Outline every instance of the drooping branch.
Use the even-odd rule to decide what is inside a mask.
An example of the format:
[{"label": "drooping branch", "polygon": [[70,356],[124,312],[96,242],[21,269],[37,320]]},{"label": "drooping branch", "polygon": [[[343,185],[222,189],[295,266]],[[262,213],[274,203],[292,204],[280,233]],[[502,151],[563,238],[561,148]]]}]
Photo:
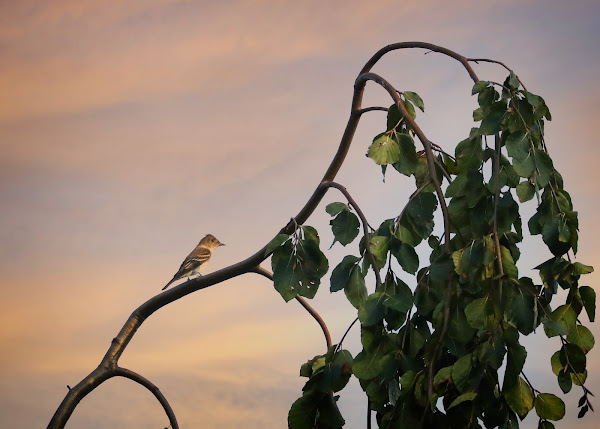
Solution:
[{"label": "drooping branch", "polygon": [[440,183],[437,175],[435,159],[435,155],[433,154],[432,143],[424,134],[418,125],[410,115],[406,109],[403,102],[399,96],[397,90],[386,80],[377,74],[369,72],[361,75],[357,78],[357,83],[360,82],[374,81],[385,89],[393,99],[403,115],[409,127],[417,136],[423,145],[427,159],[428,169],[431,181],[434,186],[442,211],[444,223],[444,234],[445,238],[444,247],[446,252],[450,253],[450,220],[448,210]]},{"label": "drooping branch", "polygon": [[178,429],[179,427],[174,413],[166,398],[158,388],[158,387],[144,377],[126,368],[117,367],[114,371],[114,376],[121,376],[132,380],[138,383],[147,389],[153,394],[163,407],[169,419],[172,429]]},{"label": "drooping branch", "polygon": [[[192,293],[252,271],[270,255],[266,244],[255,253],[241,261],[223,269],[188,281],[154,296],[134,310],[114,339],[98,367],[71,389],[60,404],[50,422],[48,428],[63,428],[78,404],[85,396],[105,381],[114,376],[118,361],[130,341],[146,319],[161,308]],[[389,45],[380,50],[365,64],[355,84],[350,115],[335,156],[316,189],[297,215],[282,229],[281,233],[291,234],[298,225],[302,225],[310,216],[318,206],[327,190],[321,183],[333,181],[342,165],[348,152],[362,114],[375,109],[361,107],[366,82],[370,80],[367,72],[387,53],[398,49],[413,48],[421,48],[444,54],[459,61],[465,68],[474,81],[479,80],[464,57],[441,46],[420,42],[406,42]],[[425,138],[421,140],[420,129],[414,125],[412,128],[423,143],[428,145],[431,154],[431,143]],[[402,109],[405,117],[409,118],[400,99],[396,95],[398,107]]]},{"label": "drooping branch", "polygon": [[[317,322],[321,328],[325,337],[327,349],[328,349],[332,346],[332,342],[329,330],[324,320],[314,308],[308,304],[308,302],[302,297],[297,294],[295,298]],[[254,272],[263,276],[273,281],[273,274],[269,271],[260,266],[256,266]]]},{"label": "drooping branch", "polygon": [[374,273],[376,278],[376,284],[378,291],[382,284],[380,273],[381,266],[380,268],[370,248],[369,235],[369,224],[364,214],[356,202],[352,197],[345,187],[338,183],[334,182],[324,182],[320,185],[326,187],[332,187],[337,189],[344,195],[348,202],[355,210],[362,223],[364,236],[365,236],[365,249],[367,254],[374,269]]}]

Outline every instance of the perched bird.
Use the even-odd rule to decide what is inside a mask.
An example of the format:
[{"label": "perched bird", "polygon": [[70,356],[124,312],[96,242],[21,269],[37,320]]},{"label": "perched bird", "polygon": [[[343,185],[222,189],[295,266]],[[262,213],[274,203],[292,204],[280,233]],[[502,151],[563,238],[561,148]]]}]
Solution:
[{"label": "perched bird", "polygon": [[177,272],[169,282],[161,289],[164,290],[173,282],[184,277],[188,277],[194,274],[202,272],[207,266],[211,256],[212,250],[224,244],[212,235],[208,234],[203,238],[196,247],[185,259]]}]

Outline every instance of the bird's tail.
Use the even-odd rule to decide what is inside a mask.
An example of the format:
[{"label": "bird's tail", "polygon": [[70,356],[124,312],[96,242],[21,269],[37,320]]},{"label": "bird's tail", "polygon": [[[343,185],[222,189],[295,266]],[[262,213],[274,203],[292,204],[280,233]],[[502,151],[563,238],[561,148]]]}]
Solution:
[{"label": "bird's tail", "polygon": [[162,289],[163,290],[164,290],[177,279],[175,277],[167,283]]}]

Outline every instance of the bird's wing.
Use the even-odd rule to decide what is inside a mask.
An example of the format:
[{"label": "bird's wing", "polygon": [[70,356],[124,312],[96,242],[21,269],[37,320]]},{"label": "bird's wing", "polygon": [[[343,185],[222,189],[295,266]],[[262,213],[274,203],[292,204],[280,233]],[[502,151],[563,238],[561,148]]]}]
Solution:
[{"label": "bird's wing", "polygon": [[201,247],[196,249],[186,257],[176,274],[174,275],[172,280],[163,288],[163,290],[167,288],[171,283],[193,272],[197,268],[204,263],[210,259],[211,253],[209,249]]}]

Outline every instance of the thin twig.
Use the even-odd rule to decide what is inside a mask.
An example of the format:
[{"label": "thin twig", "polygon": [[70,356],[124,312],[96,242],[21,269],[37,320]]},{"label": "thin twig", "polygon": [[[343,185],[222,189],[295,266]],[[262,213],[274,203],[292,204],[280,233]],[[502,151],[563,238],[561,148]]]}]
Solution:
[{"label": "thin twig", "polygon": [[[325,322],[318,312],[311,306],[308,303],[302,296],[296,295],[295,299],[301,304],[304,308],[317,322],[321,328],[325,337],[327,349],[328,349],[332,346],[332,342],[329,330]],[[262,275],[272,281],[273,281],[273,274],[269,271],[258,265],[253,271],[258,274]]]},{"label": "thin twig", "polygon": [[435,161],[435,157],[433,153],[431,141],[427,138],[414,120],[410,116],[396,90],[389,82],[380,76],[374,73],[364,73],[357,78],[357,84],[368,81],[374,81],[385,89],[395,101],[397,105],[411,129],[417,136],[423,145],[426,154],[429,174],[437,195],[442,211],[444,222],[444,235],[445,239],[444,246],[445,253],[450,253],[450,225],[448,209],[445,200],[437,175]]},{"label": "thin twig", "polygon": [[380,271],[381,267],[378,266],[376,259],[372,253],[370,247],[368,225],[367,219],[362,211],[345,187],[338,183],[330,181],[328,182],[322,182],[320,186],[327,187],[332,187],[338,189],[346,198],[348,202],[355,210],[361,221],[365,238],[365,249],[373,267],[376,279],[376,284],[378,290],[381,287],[382,283],[380,275]]}]

